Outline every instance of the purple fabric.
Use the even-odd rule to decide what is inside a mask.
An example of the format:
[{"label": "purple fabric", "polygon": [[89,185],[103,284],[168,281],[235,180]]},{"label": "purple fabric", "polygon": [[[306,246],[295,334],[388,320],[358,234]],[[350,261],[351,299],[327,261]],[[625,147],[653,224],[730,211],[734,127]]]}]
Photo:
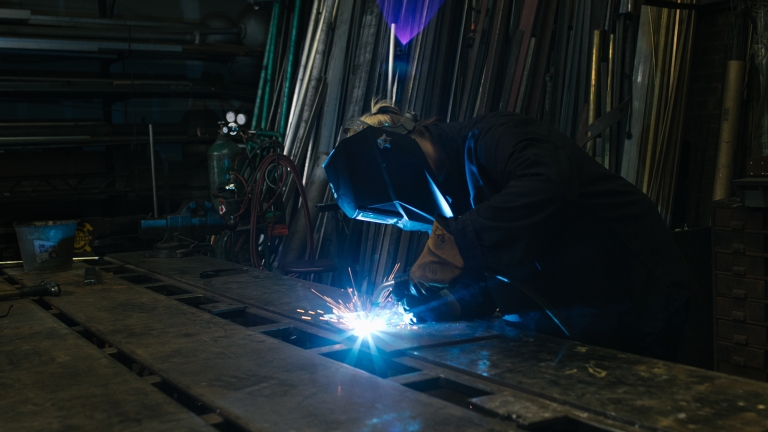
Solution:
[{"label": "purple fabric", "polygon": [[436,13],[445,0],[378,0],[378,3],[388,24],[395,24],[395,33],[397,37],[402,44],[406,44],[422,30],[423,30]]}]

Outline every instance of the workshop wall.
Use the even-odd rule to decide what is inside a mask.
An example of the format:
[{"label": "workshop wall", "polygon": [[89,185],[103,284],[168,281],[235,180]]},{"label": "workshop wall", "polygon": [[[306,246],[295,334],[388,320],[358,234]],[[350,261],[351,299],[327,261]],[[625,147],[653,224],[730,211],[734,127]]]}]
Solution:
[{"label": "workshop wall", "polygon": [[[70,38],[63,36],[36,39],[34,35],[22,34],[33,26],[14,20],[0,29],[5,44],[0,59],[0,147],[0,259],[17,257],[12,222],[43,219],[145,217],[152,211],[151,179],[148,124],[154,124],[159,209],[163,213],[174,212],[182,201],[208,197],[206,154],[217,133],[218,124],[228,110],[252,112],[263,47],[247,46],[237,38],[215,36],[201,44],[145,40],[141,42],[166,46],[169,54],[131,48],[134,41],[108,37]],[[70,0],[39,0],[31,1],[0,1],[0,9],[27,10],[34,16],[149,21],[182,25],[233,28],[254,6],[245,0],[103,1]],[[31,49],[22,43],[13,46],[13,40],[24,39],[34,41],[73,41],[71,46]],[[103,45],[128,42],[127,49],[103,49]],[[130,223],[129,236],[137,237],[136,223]],[[269,8],[257,12],[269,17]],[[67,29],[54,24],[46,29]]]}]

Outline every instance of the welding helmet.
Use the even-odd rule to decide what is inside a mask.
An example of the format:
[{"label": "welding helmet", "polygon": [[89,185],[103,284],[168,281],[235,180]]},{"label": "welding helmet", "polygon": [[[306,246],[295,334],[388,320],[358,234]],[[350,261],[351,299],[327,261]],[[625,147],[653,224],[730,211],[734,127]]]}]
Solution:
[{"label": "welding helmet", "polygon": [[324,163],[324,168],[338,205],[348,217],[361,220],[395,225],[407,231],[430,231],[436,214],[451,218],[452,214],[446,200],[436,186],[435,175],[420,145],[408,133],[417,125],[413,116],[405,115],[409,119],[393,126],[375,127],[359,120],[348,122],[345,129],[355,130],[353,134],[342,139]]}]

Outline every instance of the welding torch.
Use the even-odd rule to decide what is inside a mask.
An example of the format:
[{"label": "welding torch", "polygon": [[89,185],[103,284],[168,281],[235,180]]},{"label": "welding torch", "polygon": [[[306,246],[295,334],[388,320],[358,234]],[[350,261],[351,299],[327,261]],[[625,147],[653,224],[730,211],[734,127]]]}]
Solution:
[{"label": "welding torch", "polygon": [[399,302],[406,294],[410,292],[410,283],[409,272],[404,273],[383,283],[374,289],[372,299],[373,307],[379,307],[391,295],[393,296],[395,301]]}]

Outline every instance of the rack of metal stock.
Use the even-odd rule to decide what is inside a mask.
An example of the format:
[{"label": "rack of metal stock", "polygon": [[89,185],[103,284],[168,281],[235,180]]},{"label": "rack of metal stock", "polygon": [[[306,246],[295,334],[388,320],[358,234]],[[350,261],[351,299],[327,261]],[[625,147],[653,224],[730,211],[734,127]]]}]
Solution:
[{"label": "rack of metal stock", "polygon": [[[624,0],[468,0],[457,2],[421,1],[415,11],[393,2],[369,0],[354,1],[352,7],[337,0],[313,0],[285,132],[280,126],[278,136],[285,144],[282,152],[294,161],[306,186],[310,225],[302,212],[288,213],[289,233],[278,260],[282,262],[303,257],[337,260],[339,269],[332,281],[327,274],[321,281],[366,292],[396,272],[404,272],[419,255],[426,239],[424,234],[404,232],[395,227],[349,220],[338,212],[319,212],[315,205],[333,200],[320,164],[336,144],[343,121],[367,112],[372,98],[390,96],[399,108],[417,111],[422,119],[436,116],[446,121],[463,121],[487,112],[509,110],[538,118],[577,140],[596,127],[599,132],[583,148],[609,170],[623,175],[655,198],[665,218],[670,215],[679,150],[680,125],[671,121],[684,107],[694,16],[693,1],[680,1],[640,7],[639,2]],[[274,128],[287,111],[265,91],[263,110],[281,114],[262,117],[262,124]],[[292,63],[283,61],[278,79],[272,81],[276,59],[267,55],[265,88],[285,82]],[[412,39],[396,40],[394,28],[409,15]],[[638,88],[635,61],[642,61],[645,87]],[[312,231],[313,246],[311,257],[303,246],[308,230]]]}]

